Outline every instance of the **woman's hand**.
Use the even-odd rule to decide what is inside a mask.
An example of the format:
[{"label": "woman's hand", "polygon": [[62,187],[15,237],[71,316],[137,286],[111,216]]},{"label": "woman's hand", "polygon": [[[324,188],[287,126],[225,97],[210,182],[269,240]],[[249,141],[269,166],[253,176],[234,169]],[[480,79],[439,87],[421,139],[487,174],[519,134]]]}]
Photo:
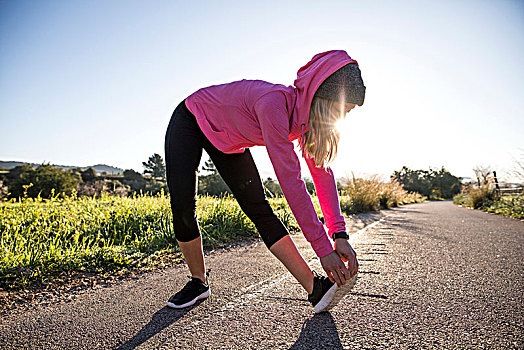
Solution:
[{"label": "woman's hand", "polygon": [[346,283],[350,278],[351,273],[346,267],[339,255],[335,250],[329,254],[321,258],[320,259],[321,264],[328,277],[332,282],[336,282],[339,287]]},{"label": "woman's hand", "polygon": [[335,250],[343,262],[348,262],[348,268],[351,274],[349,278],[352,278],[358,271],[359,266],[358,261],[356,257],[356,253],[353,249],[349,243],[347,239],[341,238],[336,238],[335,241]]}]

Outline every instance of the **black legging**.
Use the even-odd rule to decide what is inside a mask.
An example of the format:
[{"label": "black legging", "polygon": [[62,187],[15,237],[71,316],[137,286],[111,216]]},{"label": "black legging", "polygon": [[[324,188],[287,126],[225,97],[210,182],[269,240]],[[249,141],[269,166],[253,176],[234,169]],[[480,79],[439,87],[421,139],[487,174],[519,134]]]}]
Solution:
[{"label": "black legging", "polygon": [[167,176],[174,222],[174,231],[177,241],[187,242],[199,237],[200,231],[196,216],[196,198],[198,168],[204,148],[207,152],[221,176],[229,187],[244,212],[253,222],[267,247],[270,247],[280,239],[288,234],[287,230],[275,214],[266,199],[258,171],[248,148],[243,153],[225,154],[212,145],[200,129],[194,115],[188,110],[184,101],[178,105],[173,114],[167,130],[165,142],[165,152]]}]

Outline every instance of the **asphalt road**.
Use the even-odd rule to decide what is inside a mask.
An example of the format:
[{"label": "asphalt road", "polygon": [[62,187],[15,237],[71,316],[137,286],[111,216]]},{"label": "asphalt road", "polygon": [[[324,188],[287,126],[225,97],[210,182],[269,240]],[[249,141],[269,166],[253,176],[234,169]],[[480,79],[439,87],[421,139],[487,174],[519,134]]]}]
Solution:
[{"label": "asphalt road", "polygon": [[[242,245],[225,250],[209,253],[206,259],[211,270],[212,297],[188,310],[178,311],[165,307],[166,299],[187,281],[187,271],[183,266],[146,274],[136,280],[130,279],[110,287],[97,287],[66,302],[44,306],[28,311],[9,314],[0,320],[0,349],[307,349],[474,348],[485,349],[524,348],[523,268],[524,222],[458,207],[448,202],[433,202],[407,206],[347,220],[353,234],[351,240],[357,252],[361,265],[358,282],[352,292],[332,312],[315,315],[300,287],[260,242]],[[317,270],[321,270],[313,252],[301,235],[293,235],[294,239],[302,252]]]}]

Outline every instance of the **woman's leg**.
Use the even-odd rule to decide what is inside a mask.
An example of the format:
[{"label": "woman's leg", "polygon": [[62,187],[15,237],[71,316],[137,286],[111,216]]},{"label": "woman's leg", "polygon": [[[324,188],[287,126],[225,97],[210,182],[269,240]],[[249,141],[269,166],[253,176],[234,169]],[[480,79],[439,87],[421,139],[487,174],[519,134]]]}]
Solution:
[{"label": "woman's leg", "polygon": [[293,241],[289,235],[285,236],[275,243],[268,249],[278,258],[309,294],[313,293],[313,282],[314,276],[311,270],[296,247]]},{"label": "woman's leg", "polygon": [[225,154],[219,151],[207,141],[204,141],[204,148],[211,158],[220,174],[233,193],[243,211],[252,220],[266,245],[270,250],[285,266],[310,295],[313,289],[313,273],[297,249],[285,227],[273,211],[266,199],[258,171],[249,150],[239,154]]},{"label": "woman's leg", "polygon": [[183,256],[190,271],[191,276],[198,278],[205,283],[207,283],[207,278],[205,272],[205,264],[201,236],[188,242],[177,241],[182,252]]},{"label": "woman's leg", "polygon": [[196,215],[196,190],[198,167],[202,154],[204,137],[194,117],[182,102],[175,110],[172,117],[166,134],[165,147],[166,172],[174,223],[174,233],[190,271],[192,277],[199,278],[206,283],[205,266],[202,245],[202,241]]}]

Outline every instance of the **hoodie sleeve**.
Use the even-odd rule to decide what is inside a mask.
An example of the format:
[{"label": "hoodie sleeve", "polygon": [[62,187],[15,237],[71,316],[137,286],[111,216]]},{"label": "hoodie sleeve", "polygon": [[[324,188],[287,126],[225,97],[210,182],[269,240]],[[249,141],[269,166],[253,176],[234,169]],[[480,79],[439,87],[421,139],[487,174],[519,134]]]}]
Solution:
[{"label": "hoodie sleeve", "polygon": [[289,117],[286,108],[286,99],[280,92],[274,92],[265,95],[256,101],[254,108],[258,117],[265,145],[283,193],[305,237],[311,245],[317,256],[322,257],[332,252],[333,248],[324,228],[317,215],[310,196],[301,177],[300,163],[294,149],[293,143],[289,140]]},{"label": "hoodie sleeve", "polygon": [[329,237],[330,237],[336,232],[345,232],[346,230],[344,217],[341,212],[339,199],[336,184],[332,170],[329,168],[325,169],[316,167],[314,160],[306,155],[305,159],[313,179],[322,211],[324,215]]}]

